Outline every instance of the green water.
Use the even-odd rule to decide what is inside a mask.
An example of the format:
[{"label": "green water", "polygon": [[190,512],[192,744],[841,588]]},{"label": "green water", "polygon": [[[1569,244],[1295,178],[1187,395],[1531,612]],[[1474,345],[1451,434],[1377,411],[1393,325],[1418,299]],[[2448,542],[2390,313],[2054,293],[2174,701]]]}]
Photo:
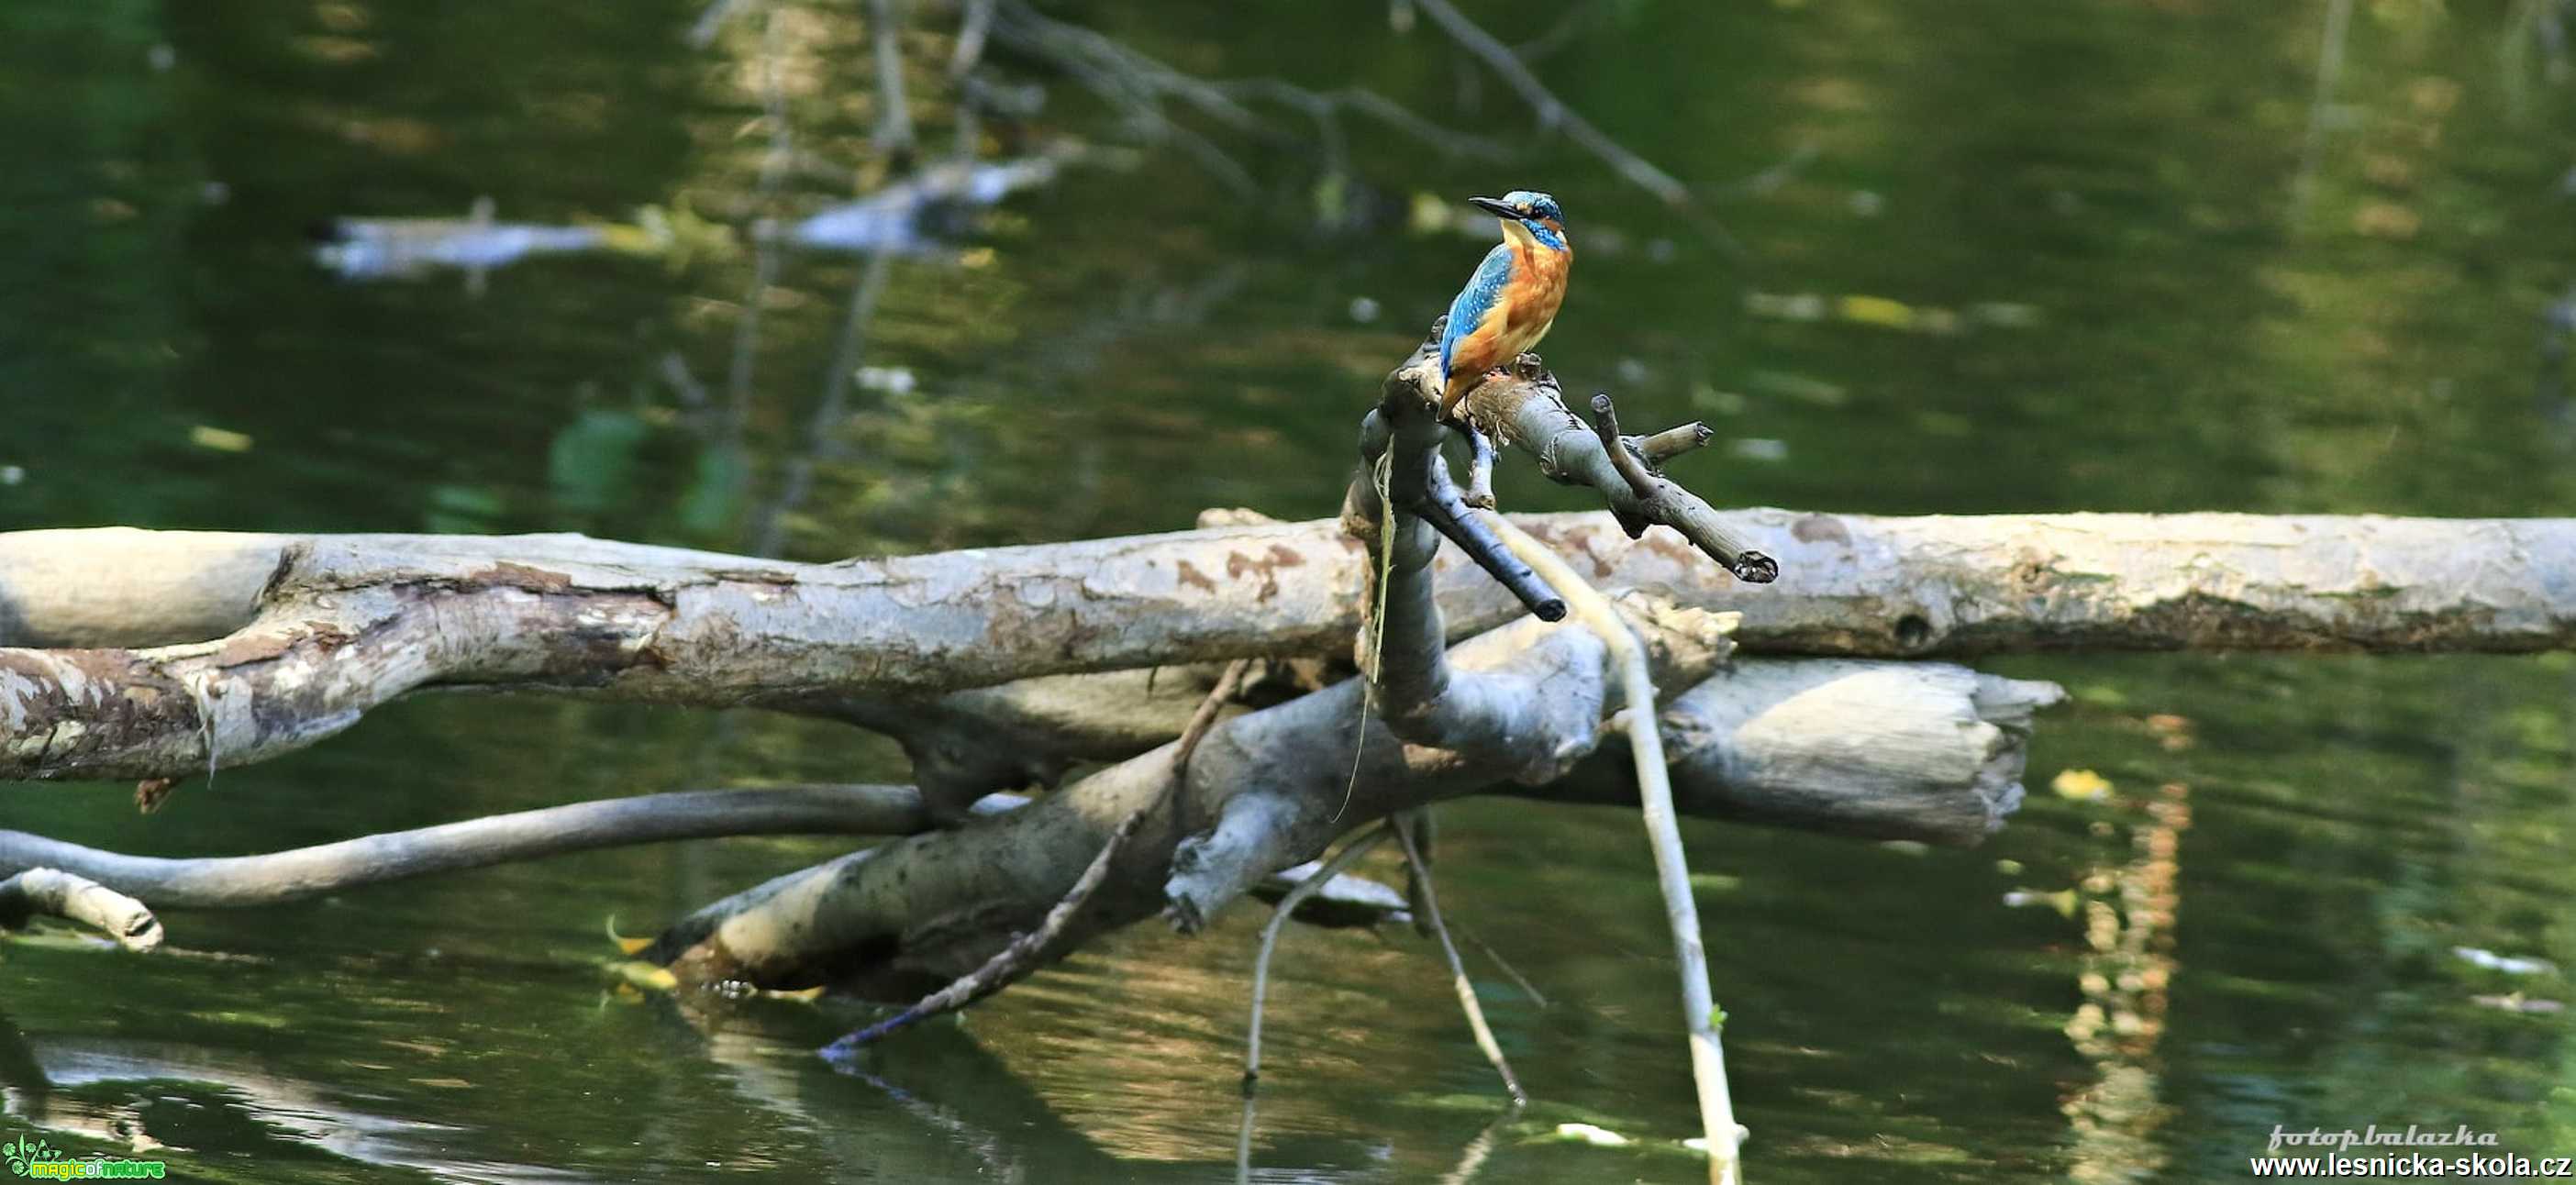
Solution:
[{"label": "green water", "polygon": [[[1535,69],[1612,136],[1707,191],[1737,254],[1553,136],[1426,26],[1398,36],[1380,3],[1047,6],[1201,73],[1369,87],[1514,147],[1507,161],[1451,160],[1354,119],[1348,178],[1323,182],[1309,123],[1275,107],[1276,141],[1179,115],[1250,172],[1250,198],[1170,146],[1084,166],[963,222],[950,249],[893,260],[855,360],[913,379],[852,385],[814,438],[859,261],[806,251],[780,258],[737,404],[729,379],[755,252],[565,256],[362,284],[316,266],[306,228],[339,217],[460,216],[486,195],[502,220],[563,224],[679,208],[733,227],[842,200],[873,163],[864,5],[782,10],[780,78],[797,147],[817,162],[761,198],[760,12],[691,48],[695,3],[517,6],[16,0],[0,30],[0,528],[100,524],[327,531],[564,531],[742,550],[774,515],[784,554],[812,558],[1175,529],[1207,505],[1316,517],[1336,504],[1360,407],[1483,249],[1472,235],[1413,230],[1408,204],[1530,185],[1562,199],[1582,258],[1548,358],[1574,385],[1615,388],[1632,421],[1708,418],[1725,444],[1683,470],[1720,500],[1872,512],[2208,509],[2521,516],[2570,513],[2569,416],[2543,314],[2576,279],[2576,114],[2527,3],[2360,0],[2323,110],[2314,107],[2327,0],[1473,2],[1472,13],[1516,42],[1576,20]],[[1991,663],[2070,686],[2032,751],[2033,802],[1982,850],[1924,852],[1690,824],[1755,1181],[2231,1181],[2274,1128],[2466,1125],[2530,1155],[2576,1152],[2576,1055],[2565,1014],[2495,1006],[2567,998],[2568,979],[2473,967],[2459,945],[2576,966],[2567,660],[2126,657]],[[1188,941],[1140,926],[841,1077],[809,1055],[863,1011],[766,1002],[711,1021],[611,990],[605,942],[838,847],[801,840],[713,843],[562,859],[240,914],[170,914],[175,949],[146,960],[51,944],[0,942],[0,1134],[166,1159],[179,1180],[1219,1180],[1235,1175],[1240,1045],[1257,906]],[[267,850],[559,801],[756,779],[900,777],[892,746],[822,726],[611,706],[433,697],[400,704],[312,751],[187,787],[150,818],[118,786],[0,791],[0,824],[124,850],[187,855]],[[1469,803],[1444,810],[1443,901],[1548,996],[1545,1008],[1480,960],[1491,1019],[1538,1102],[1486,1140],[1476,1181],[1694,1180],[1672,1142],[1696,1130],[1661,918],[1632,817]],[[1295,930],[1283,946],[1251,1162],[1259,1180],[1432,1180],[1463,1165],[1498,1109],[1432,949],[1411,933]],[[996,49],[998,78],[1050,87],[1033,127],[994,129],[993,156],[1060,134],[1121,144],[1117,114],[1028,58]],[[948,9],[922,2],[909,48],[924,143],[945,152]],[[1637,1138],[1625,1151],[1529,1141],[1576,1120]],[[2071,767],[2114,783],[2096,802],[2046,792]],[[1575,505],[1507,466],[1507,504]]]}]

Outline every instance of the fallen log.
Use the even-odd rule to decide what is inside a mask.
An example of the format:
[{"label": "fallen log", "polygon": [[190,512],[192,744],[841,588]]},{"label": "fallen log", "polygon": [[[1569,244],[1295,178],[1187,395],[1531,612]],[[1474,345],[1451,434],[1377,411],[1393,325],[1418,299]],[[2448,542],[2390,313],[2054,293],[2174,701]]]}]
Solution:
[{"label": "fallen log", "polygon": [[[1357,627],[1366,558],[1334,523],[1236,525],[1144,537],[826,564],[792,564],[572,537],[284,536],[94,529],[0,534],[0,779],[178,777],[286,752],[350,726],[364,711],[423,687],[532,691],[707,706],[772,706],[851,717],[1032,677],[1264,656],[1324,656],[1342,650]],[[2043,650],[2538,651],[2576,646],[2576,520],[2446,520],[2324,516],[2076,515],[1892,518],[1749,509],[1720,514],[1726,531],[1779,560],[1784,576],[1755,593],[1660,529],[1631,540],[1608,513],[1514,517],[1605,586],[1650,590],[1685,606],[1741,611],[1735,642],[1746,653],[1923,658]],[[1433,561],[1437,599],[1453,640],[1518,616],[1520,602],[1447,550]]]}]

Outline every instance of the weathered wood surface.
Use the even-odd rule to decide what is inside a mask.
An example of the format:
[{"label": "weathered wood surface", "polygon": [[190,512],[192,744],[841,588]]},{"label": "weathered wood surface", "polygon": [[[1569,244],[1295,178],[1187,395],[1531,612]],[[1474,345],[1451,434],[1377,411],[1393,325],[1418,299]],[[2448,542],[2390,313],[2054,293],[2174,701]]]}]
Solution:
[{"label": "weathered wood surface", "polygon": [[[1236,525],[1144,537],[805,565],[559,536],[512,537],[231,535],[106,529],[0,534],[0,719],[0,778],[176,776],[285,752],[346,727],[365,711],[421,686],[520,689],[707,706],[835,702],[845,708],[1064,673],[1340,651],[1356,629],[1365,558],[1334,523]],[[1782,562],[1777,584],[1746,587],[1661,529],[1631,541],[1605,513],[1516,518],[1606,586],[1654,590],[1682,605],[1742,612],[1737,645],[1748,653],[1920,657],[2044,649],[2545,650],[2576,645],[2576,521],[2214,515],[2077,515],[1890,518],[1747,509],[1726,515],[1729,530]],[[1487,629],[1519,612],[1509,595],[1444,551],[1434,564],[1438,599],[1452,638]]]}]

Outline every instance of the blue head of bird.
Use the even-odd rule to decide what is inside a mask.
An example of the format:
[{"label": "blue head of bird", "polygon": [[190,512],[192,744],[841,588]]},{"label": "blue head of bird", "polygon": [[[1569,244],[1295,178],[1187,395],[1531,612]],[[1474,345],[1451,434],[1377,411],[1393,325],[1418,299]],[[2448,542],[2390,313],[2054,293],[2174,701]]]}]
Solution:
[{"label": "blue head of bird", "polygon": [[1479,197],[1469,199],[1470,203],[1501,218],[1506,237],[1517,238],[1523,236],[1550,250],[1565,251],[1570,249],[1560,207],[1551,195],[1539,191],[1515,190],[1498,199]]}]

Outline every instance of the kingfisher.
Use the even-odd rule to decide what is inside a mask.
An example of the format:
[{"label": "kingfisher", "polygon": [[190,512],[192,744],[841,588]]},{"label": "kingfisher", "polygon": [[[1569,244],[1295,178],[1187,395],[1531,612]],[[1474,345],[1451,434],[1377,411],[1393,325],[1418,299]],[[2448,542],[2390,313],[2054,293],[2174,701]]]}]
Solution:
[{"label": "kingfisher", "polygon": [[1451,305],[1440,345],[1444,384],[1441,399],[1441,414],[1454,418],[1459,403],[1487,376],[1539,342],[1552,325],[1565,291],[1572,253],[1558,203],[1549,193],[1517,189],[1498,199],[1474,196],[1469,203],[1499,217],[1504,241],[1491,249]]}]

